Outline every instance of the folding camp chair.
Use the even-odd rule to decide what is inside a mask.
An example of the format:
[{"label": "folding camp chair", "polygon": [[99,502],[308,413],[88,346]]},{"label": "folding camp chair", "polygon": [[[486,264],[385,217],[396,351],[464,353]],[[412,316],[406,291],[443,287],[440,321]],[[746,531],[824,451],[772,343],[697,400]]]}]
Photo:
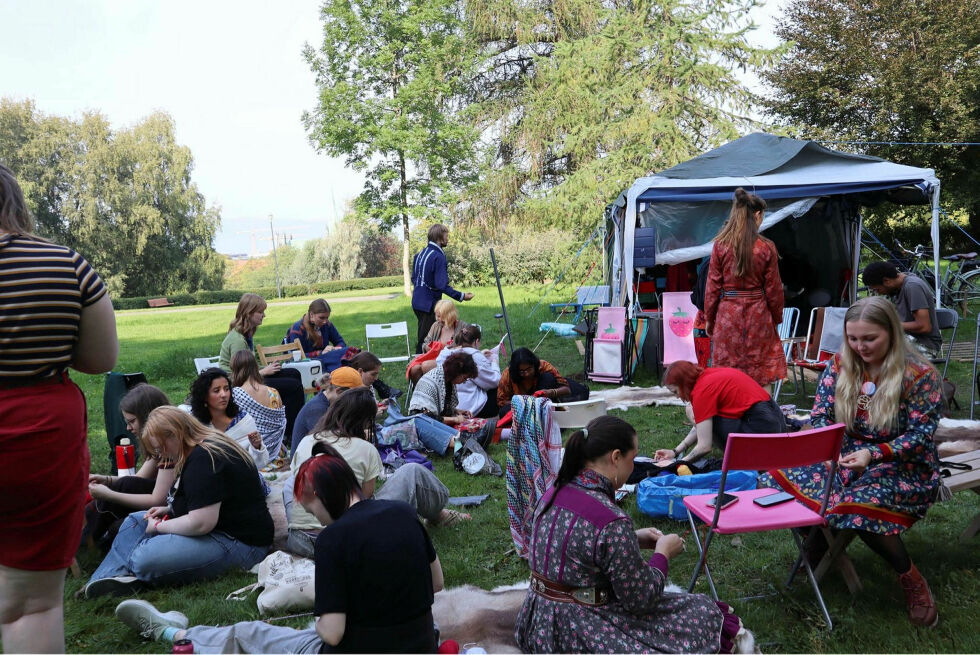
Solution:
[{"label": "folding camp chair", "polygon": [[597,286],[586,286],[578,287],[576,294],[576,301],[572,302],[551,304],[550,308],[553,314],[559,312],[563,314],[574,309],[575,313],[572,323],[575,324],[579,322],[583,309],[587,306],[596,306],[605,307],[609,305],[610,289],[609,285],[601,285]]},{"label": "folding camp chair", "polygon": [[218,367],[220,358],[219,356],[194,358],[195,367],[198,374],[209,368]]},{"label": "folding camp chair", "polygon": [[[683,497],[693,535],[700,554],[688,591],[692,591],[702,571],[706,574],[712,594],[717,601],[718,596],[707,565],[707,553],[714,534],[732,534],[791,529],[798,550],[798,556],[786,585],[790,585],[799,565],[804,566],[828,626],[832,630],[832,622],[822,597],[816,577],[805,555],[805,547],[817,530],[811,529],[809,537],[803,539],[800,527],[822,528],[827,526],[825,517],[845,429],[843,423],[794,433],[774,434],[730,434],[726,444],[718,493]],[[720,500],[725,491],[726,478],[730,470],[765,470],[797,467],[829,461],[830,465],[820,505],[811,499],[790,501],[767,507],[758,506],[753,500],[772,494],[777,490],[765,488],[731,493],[739,500],[723,509]],[[702,546],[694,516],[709,526]],[[707,505],[714,500],[714,507]]]},{"label": "folding camp chair", "polygon": [[[794,307],[785,307],[782,316],[782,320],[778,327],[778,333],[783,345],[784,355],[788,365],[791,365],[792,359],[792,349],[793,343],[789,340],[795,336],[800,313],[798,308]],[[784,381],[780,380],[775,383],[772,398],[777,401]],[[794,392],[798,390],[794,388]]]},{"label": "folding camp chair", "polygon": [[936,308],[936,317],[939,329],[941,333],[945,330],[950,330],[950,335],[948,339],[943,338],[943,347],[940,351],[940,356],[929,360],[936,365],[943,364],[942,373],[942,377],[945,378],[955,339],[958,323],[959,314],[954,310],[945,308]]},{"label": "folding camp chair", "polygon": [[804,349],[801,357],[795,358],[793,362],[794,370],[794,377],[805,395],[805,379],[804,370],[822,372],[826,367],[829,360],[838,352],[843,342],[844,320],[847,308],[835,307],[817,307],[812,310]]},{"label": "folding camp chair", "polygon": [[408,361],[412,358],[411,349],[408,338],[408,330],[407,321],[398,322],[382,324],[366,324],[365,328],[367,348],[370,352],[371,348],[371,340],[373,337],[376,341],[379,339],[405,337],[406,355],[379,357],[380,361],[384,363],[399,361]]},{"label": "folding camp chair", "polygon": [[586,372],[588,379],[601,382],[622,383],[629,379],[631,370],[630,361],[632,344],[631,342],[632,322],[627,320],[625,307],[600,307],[596,312],[595,324],[588,320],[589,327],[586,346],[587,355]]}]

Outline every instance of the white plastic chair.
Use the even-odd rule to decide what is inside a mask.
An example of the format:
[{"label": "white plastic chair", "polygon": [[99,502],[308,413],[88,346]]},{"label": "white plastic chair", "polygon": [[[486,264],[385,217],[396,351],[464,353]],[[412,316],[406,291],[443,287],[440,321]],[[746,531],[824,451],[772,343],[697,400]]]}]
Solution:
[{"label": "white plastic chair", "polygon": [[406,349],[406,354],[402,356],[379,357],[381,362],[409,361],[412,357],[409,342],[407,321],[398,322],[382,324],[366,324],[365,328],[367,348],[371,352],[371,339],[395,338],[404,337]]},{"label": "white plastic chair", "polygon": [[575,429],[585,427],[592,419],[607,414],[607,405],[605,399],[591,399],[589,400],[565,403],[557,403],[553,404],[554,411],[553,418],[556,424],[562,429]]},{"label": "white plastic chair", "polygon": [[194,358],[194,364],[198,374],[209,368],[220,366],[219,365],[220,356],[213,356],[211,357]]}]

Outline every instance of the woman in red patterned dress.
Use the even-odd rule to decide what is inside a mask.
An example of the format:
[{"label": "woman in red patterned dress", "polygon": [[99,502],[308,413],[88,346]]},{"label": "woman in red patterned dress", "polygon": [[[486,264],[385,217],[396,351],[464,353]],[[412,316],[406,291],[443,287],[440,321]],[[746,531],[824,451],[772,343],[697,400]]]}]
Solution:
[{"label": "woman in red patterned dress", "polygon": [[777,328],[782,319],[784,297],[778,267],[778,253],[773,243],[758,233],[766,206],[762,198],[738,187],[729,218],[716,237],[712,252],[705,295],[706,330],[713,343],[712,366],[736,368],[743,371],[770,392],[772,383],[786,377],[786,363]]}]

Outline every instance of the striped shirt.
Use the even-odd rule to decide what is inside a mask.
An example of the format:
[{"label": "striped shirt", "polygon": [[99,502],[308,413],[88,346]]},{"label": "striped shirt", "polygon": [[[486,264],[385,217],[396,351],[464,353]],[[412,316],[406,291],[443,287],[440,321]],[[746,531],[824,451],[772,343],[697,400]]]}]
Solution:
[{"label": "striped shirt", "polygon": [[0,236],[0,379],[50,377],[61,373],[69,367],[78,334],[82,308],[94,304],[107,292],[102,280],[83,257],[69,248],[18,235],[4,234]]}]

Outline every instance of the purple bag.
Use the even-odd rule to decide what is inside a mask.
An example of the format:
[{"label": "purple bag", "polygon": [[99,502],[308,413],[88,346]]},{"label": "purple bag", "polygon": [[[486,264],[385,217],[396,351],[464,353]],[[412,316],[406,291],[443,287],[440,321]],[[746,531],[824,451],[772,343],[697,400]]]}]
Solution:
[{"label": "purple bag", "polygon": [[420,464],[429,470],[434,472],[434,465],[425,455],[416,450],[403,450],[400,444],[396,443],[389,445],[384,445],[378,444],[377,446],[383,464],[396,469],[405,464],[412,463]]}]

